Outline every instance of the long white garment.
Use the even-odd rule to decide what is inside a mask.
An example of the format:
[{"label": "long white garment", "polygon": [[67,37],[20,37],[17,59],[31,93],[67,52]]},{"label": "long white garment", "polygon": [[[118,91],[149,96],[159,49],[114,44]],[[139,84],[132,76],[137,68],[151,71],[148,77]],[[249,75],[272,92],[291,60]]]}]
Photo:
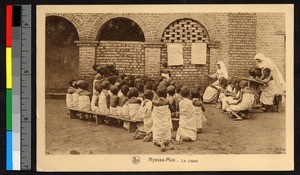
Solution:
[{"label": "long white garment", "polygon": [[102,90],[102,92],[100,93],[98,105],[99,109],[99,113],[105,115],[109,114],[109,107],[107,105],[107,97],[105,97],[109,94],[108,93],[106,90]]},{"label": "long white garment", "polygon": [[135,120],[139,119],[139,114],[140,104],[132,104],[128,103],[129,115],[129,116],[131,120]]},{"label": "long white garment", "polygon": [[73,95],[68,93],[66,95],[66,104],[68,108],[73,108]]},{"label": "long white garment", "polygon": [[196,140],[197,131],[196,128],[196,124],[195,109],[192,103],[192,101],[186,98],[183,99],[183,100],[179,102],[179,110],[180,114],[179,121],[179,127],[177,131],[177,133],[176,140],[179,141],[180,140],[180,136],[191,138],[191,140]]},{"label": "long white garment", "polygon": [[79,92],[81,91],[77,90],[72,94],[73,104],[73,108],[78,109],[78,102]]},{"label": "long white garment", "polygon": [[272,81],[269,81],[267,85],[263,87],[262,94],[261,92],[260,100],[263,104],[268,105],[273,105],[275,95],[277,94],[278,90],[274,80],[270,80]]},{"label": "long white garment", "polygon": [[277,87],[278,92],[276,93],[281,94],[283,94],[286,89],[286,83],[281,73],[273,60],[260,53],[258,53],[254,58],[254,59],[258,59],[262,61],[262,62],[257,64],[258,67],[263,69],[264,68],[269,68],[271,71],[271,76],[273,76],[275,83]]},{"label": "long white garment", "polygon": [[250,93],[244,93],[242,99],[243,100],[239,103],[235,105],[231,105],[225,110],[230,111],[234,111],[236,112],[245,110],[250,109],[251,109],[254,101],[254,95]]},{"label": "long white garment", "polygon": [[151,100],[146,99],[142,102],[139,112],[140,119],[141,118],[143,119],[144,129],[143,127],[144,132],[148,132],[147,133],[152,131],[153,124],[152,113],[152,109],[153,105]]},{"label": "long white garment", "polygon": [[93,94],[91,102],[91,110],[95,112],[99,112],[98,101],[99,103],[99,96],[98,92],[97,92]]},{"label": "long white garment", "polygon": [[163,105],[165,106],[154,106],[153,109],[152,113],[153,125],[152,129],[153,133],[153,142],[160,141],[165,139],[167,140],[171,140],[171,130],[172,128],[171,113],[168,105]]},{"label": "long white garment", "polygon": [[89,96],[83,95],[79,95],[78,100],[78,109],[84,111],[90,111],[91,107],[91,104]]},{"label": "long white garment", "polygon": [[[235,98],[231,96],[227,96],[229,97],[224,97],[221,102],[222,102],[222,110],[226,110],[229,106],[228,103],[233,103],[238,101],[233,99]],[[240,91],[238,91],[235,97],[238,98],[240,95]]]}]

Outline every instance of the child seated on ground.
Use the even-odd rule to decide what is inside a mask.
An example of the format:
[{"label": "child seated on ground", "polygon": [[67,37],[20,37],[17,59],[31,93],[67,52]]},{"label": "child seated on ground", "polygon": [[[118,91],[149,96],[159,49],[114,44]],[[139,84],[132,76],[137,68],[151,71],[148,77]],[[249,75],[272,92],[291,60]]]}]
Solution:
[{"label": "child seated on ground", "polygon": [[234,96],[235,94],[233,92],[233,79],[229,78],[227,81],[227,86],[225,90],[221,90],[218,101],[219,105],[219,106],[216,107],[220,109],[222,108],[222,104],[223,98],[225,98],[227,96]]},{"label": "child seated on ground", "polygon": [[171,85],[170,84],[167,88],[167,96],[166,100],[168,100],[170,105],[171,115],[172,118],[176,117],[176,109],[175,96],[174,98],[175,92],[175,86]]},{"label": "child seated on ground", "polygon": [[153,124],[152,117],[152,110],[153,106],[152,102],[153,96],[153,92],[150,90],[145,90],[144,93],[145,100],[143,101],[142,102],[139,111],[138,117],[139,119],[143,119],[143,123],[137,123],[137,131],[135,132],[134,139],[138,139],[143,138],[144,143],[145,142],[149,141],[152,137],[152,128]]},{"label": "child seated on ground", "polygon": [[192,141],[196,140],[197,132],[196,122],[195,109],[191,100],[189,99],[188,99],[190,95],[190,91],[188,87],[187,86],[183,86],[181,89],[181,94],[183,99],[179,102],[179,113],[180,117],[179,123],[179,127],[177,131],[176,140],[180,143],[182,143],[184,141]]},{"label": "child seated on ground", "polygon": [[66,98],[66,104],[68,108],[73,108],[73,93],[76,91],[77,87],[77,83],[75,82],[78,82],[74,79],[72,79],[69,83],[69,87],[67,91]]},{"label": "child seated on ground", "polygon": [[200,97],[200,96],[199,92],[197,88],[193,88],[191,91],[191,97],[193,105],[195,109],[196,124],[197,132],[198,133],[202,133],[202,129],[203,123],[204,121],[205,123],[206,119],[204,115],[205,108],[203,103]]},{"label": "child seated on ground", "polygon": [[112,85],[110,89],[112,94],[110,97],[110,114],[114,116],[117,116],[118,115],[117,111],[117,107],[119,104],[119,99],[118,94],[119,90],[117,85]]},{"label": "child seated on ground", "polygon": [[263,111],[271,112],[271,106],[272,106],[274,102],[274,98],[275,96],[278,92],[278,90],[273,77],[271,74],[271,70],[268,68],[264,68],[263,70],[263,74],[261,78],[258,80],[264,83],[267,83],[262,87],[262,91],[260,97],[260,102],[262,103],[262,107]]},{"label": "child seated on ground", "polygon": [[240,80],[236,78],[234,78],[232,83],[233,85],[233,93],[231,94],[229,93],[225,96],[227,97],[222,98],[222,103],[221,101],[222,107],[222,109],[225,113],[226,109],[230,106],[227,104],[231,103],[233,103],[237,102],[237,99],[239,99],[241,94],[241,87],[239,86]]},{"label": "child seated on ground", "polygon": [[94,85],[95,91],[93,94],[91,104],[91,110],[95,112],[99,112],[99,108],[98,104],[99,100],[99,94],[100,94],[102,90],[102,86],[100,81],[96,81]]},{"label": "child seated on ground", "polygon": [[109,114],[110,100],[109,89],[110,91],[110,85],[109,81],[106,80],[102,82],[102,85],[101,83],[103,89],[102,90],[99,96],[99,100],[98,105],[99,109],[99,113],[105,115]]},{"label": "child seated on ground", "polygon": [[125,106],[125,104],[128,100],[128,99],[127,95],[129,90],[129,86],[127,85],[123,85],[121,88],[121,92],[122,94],[120,98],[119,99],[119,105],[117,107],[117,112],[119,116],[123,117],[127,115],[128,115],[128,105]]},{"label": "child seated on ground", "polygon": [[[79,94],[78,101],[78,109],[84,111],[90,111],[91,107],[91,105],[90,98],[92,94],[89,92],[88,91],[89,84],[88,83],[84,81],[80,81],[78,85],[78,88],[82,90]],[[89,117],[85,116],[86,117],[81,116],[82,119],[86,119]]]},{"label": "child seated on ground", "polygon": [[153,125],[152,129],[153,133],[153,140],[154,144],[161,147],[161,151],[165,151],[167,149],[174,149],[174,146],[171,141],[171,132],[172,128],[171,113],[169,104],[168,100],[165,99],[167,95],[166,92],[166,87],[164,86],[158,86],[156,91],[158,96],[158,99],[153,101],[153,112],[152,110]]},{"label": "child seated on ground", "polygon": [[251,109],[253,104],[254,98],[253,93],[252,95],[251,91],[248,86],[248,81],[244,80],[242,80],[239,84],[239,85],[241,88],[241,94],[239,98],[236,102],[228,103],[229,107],[226,110],[231,114],[236,117],[235,120],[242,120],[242,117],[246,116],[242,113],[242,112],[246,110]]}]

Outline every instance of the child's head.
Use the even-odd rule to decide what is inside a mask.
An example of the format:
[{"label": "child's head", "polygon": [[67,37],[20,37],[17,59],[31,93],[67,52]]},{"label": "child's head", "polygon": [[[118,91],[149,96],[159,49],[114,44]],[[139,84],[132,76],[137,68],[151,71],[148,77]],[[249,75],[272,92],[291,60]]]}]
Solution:
[{"label": "child's head", "polygon": [[107,75],[107,71],[106,67],[99,67],[98,66],[97,71],[100,75],[105,76]]},{"label": "child's head", "polygon": [[120,76],[121,80],[125,80],[124,79],[126,76],[126,74],[121,74]]},{"label": "child's head", "polygon": [[254,67],[255,68],[251,68],[249,71],[249,75],[254,78],[257,76],[256,73],[256,68]]},{"label": "child's head", "polygon": [[176,86],[176,93],[178,93],[179,94],[183,85],[181,83],[177,83]]},{"label": "child's head", "polygon": [[109,90],[111,85],[109,81],[106,80],[102,82],[102,88],[106,90]]},{"label": "child's head", "polygon": [[195,87],[191,89],[191,98],[200,98],[199,90]]},{"label": "child's head", "polygon": [[111,92],[113,95],[117,95],[119,91],[119,89],[117,85],[114,85],[110,87]]},{"label": "child's head", "polygon": [[134,87],[134,82],[131,78],[128,82],[129,87]]},{"label": "child's head", "polygon": [[201,89],[201,85],[200,84],[196,84],[195,83],[194,88],[198,89],[199,92]]},{"label": "child's head", "polygon": [[223,78],[225,77],[220,77],[219,80],[219,84],[223,87],[227,87],[227,79]]},{"label": "child's head", "polygon": [[151,100],[152,102],[154,94],[152,90],[147,90],[147,88],[144,92],[144,95],[145,99]]},{"label": "child's head", "polygon": [[163,68],[167,68],[168,65],[166,61],[162,62],[162,64]]},{"label": "child's head", "polygon": [[245,88],[247,85],[248,87],[248,81],[244,80],[242,80],[242,82],[241,80],[239,84],[240,88],[244,89],[242,88]]},{"label": "child's head", "polygon": [[129,86],[127,85],[123,85],[121,88],[121,93],[122,91],[123,95],[127,96],[129,90]]},{"label": "child's head", "polygon": [[257,77],[261,77],[262,75],[262,69],[261,68],[257,68],[255,69],[256,75]]},{"label": "child's head", "polygon": [[227,80],[227,84],[230,85],[232,85],[234,80],[234,78],[228,78]]},{"label": "child's head", "polygon": [[144,93],[144,84],[142,83],[138,83],[136,86],[136,87],[140,93]]},{"label": "child's head", "polygon": [[78,83],[77,83],[79,88],[84,90],[88,90],[89,85],[86,81],[82,80],[79,80]]},{"label": "child's head", "polygon": [[190,94],[190,90],[189,89],[187,86],[183,86],[180,91],[181,96],[185,98],[188,98]]},{"label": "child's head", "polygon": [[153,83],[149,81],[148,81],[145,86],[145,89],[150,90],[154,89],[153,88]]},{"label": "child's head", "polygon": [[270,76],[270,74],[271,70],[268,68],[264,68],[263,71],[264,76],[266,77]]},{"label": "child's head", "polygon": [[132,87],[130,88],[129,89],[128,94],[128,98],[138,97],[139,96],[139,92],[137,88],[136,87]]},{"label": "child's head", "polygon": [[92,67],[93,70],[96,71],[97,71],[97,70],[99,66],[96,64],[95,63]]},{"label": "child's head", "polygon": [[102,83],[100,81],[96,81],[94,86],[96,91],[99,93],[101,93],[101,92],[103,88]]},{"label": "child's head", "polygon": [[74,79],[73,79],[69,81],[69,86],[74,87],[72,88],[77,88],[77,81]]},{"label": "child's head", "polygon": [[116,81],[116,78],[114,76],[110,76],[107,78],[111,85],[115,85]]},{"label": "child's head", "polygon": [[167,88],[167,94],[171,95],[169,96],[174,96],[175,92],[175,86],[171,85],[170,84]]},{"label": "child's head", "polygon": [[167,94],[166,91],[166,87],[163,85],[159,85],[157,88],[156,92],[158,96],[159,97],[166,98]]},{"label": "child's head", "polygon": [[120,84],[121,88],[123,85],[128,85],[128,81],[126,80],[122,80]]},{"label": "child's head", "polygon": [[170,85],[176,86],[176,81],[175,80],[171,80],[170,83]]}]

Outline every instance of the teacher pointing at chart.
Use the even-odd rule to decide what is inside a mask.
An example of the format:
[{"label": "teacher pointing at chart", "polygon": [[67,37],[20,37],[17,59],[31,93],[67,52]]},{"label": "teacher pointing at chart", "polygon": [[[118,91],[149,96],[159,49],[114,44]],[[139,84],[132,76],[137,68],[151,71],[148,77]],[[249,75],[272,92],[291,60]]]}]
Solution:
[{"label": "teacher pointing at chart", "polygon": [[221,88],[220,84],[223,82],[218,82],[221,80],[228,79],[228,72],[225,65],[223,61],[218,61],[216,67],[217,67],[217,71],[214,74],[210,75],[209,75],[202,73],[210,78],[214,79],[218,79],[215,82],[207,87],[203,95],[203,101],[209,103],[216,103],[218,98],[219,92],[219,91]]}]

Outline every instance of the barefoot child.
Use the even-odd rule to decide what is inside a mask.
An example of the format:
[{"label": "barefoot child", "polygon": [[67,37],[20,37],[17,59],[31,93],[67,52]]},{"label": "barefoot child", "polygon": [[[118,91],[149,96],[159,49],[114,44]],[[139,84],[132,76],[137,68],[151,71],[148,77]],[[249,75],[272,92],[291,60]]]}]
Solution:
[{"label": "barefoot child", "polygon": [[75,92],[77,88],[77,84],[75,79],[71,80],[69,83],[69,87],[67,91],[66,98],[66,104],[68,108],[73,108],[73,97],[72,97],[74,92]]},{"label": "barefoot child", "polygon": [[[241,94],[239,98],[236,102],[230,103],[229,102],[229,107],[226,109],[229,113],[234,115],[237,118],[234,120],[242,120],[242,117],[237,114],[239,113],[246,110],[251,109],[254,101],[254,97],[250,90],[248,86],[248,81],[244,80],[242,80],[239,84],[241,88]],[[243,115],[242,113],[241,115]]]},{"label": "barefoot child", "polygon": [[156,92],[158,96],[158,99],[153,101],[153,109],[152,113],[153,123],[153,129],[152,127],[153,133],[153,140],[154,144],[161,147],[161,151],[165,151],[166,147],[170,149],[174,149],[174,147],[172,143],[171,142],[171,131],[172,127],[171,114],[170,108],[168,100],[165,99],[167,94],[166,93],[166,87],[164,86],[158,86]]},{"label": "barefoot child", "polygon": [[184,141],[192,141],[196,140],[197,131],[196,127],[196,123],[195,110],[192,101],[189,99],[188,99],[190,95],[190,91],[188,87],[187,86],[183,86],[181,89],[181,95],[183,99],[179,103],[179,113],[180,117],[179,122],[179,127],[177,131],[176,140],[180,143],[182,143]]},{"label": "barefoot child", "polygon": [[200,97],[200,96],[199,92],[197,88],[193,88],[191,91],[191,97],[193,105],[195,109],[196,124],[197,132],[197,133],[201,133],[202,131],[203,122],[207,121],[206,120],[205,115],[204,117],[204,112],[205,110],[204,105]]},{"label": "barefoot child", "polygon": [[152,128],[153,124],[152,117],[152,110],[153,106],[152,102],[153,96],[153,92],[150,90],[145,90],[144,93],[145,100],[143,102],[142,100],[141,106],[139,110],[138,118],[143,119],[143,123],[137,123],[137,132],[135,135],[134,139],[138,139],[143,138],[143,142],[144,140],[146,142],[152,138]]},{"label": "barefoot child", "polygon": [[[129,88],[128,95],[129,100],[127,101],[128,109],[128,115],[123,117],[130,119],[131,120],[136,120],[138,117],[138,112],[140,107],[141,101],[142,100],[138,99],[139,93],[138,89],[135,87],[131,87],[133,88]],[[124,121],[124,127],[127,129],[129,129],[129,123]]]}]

